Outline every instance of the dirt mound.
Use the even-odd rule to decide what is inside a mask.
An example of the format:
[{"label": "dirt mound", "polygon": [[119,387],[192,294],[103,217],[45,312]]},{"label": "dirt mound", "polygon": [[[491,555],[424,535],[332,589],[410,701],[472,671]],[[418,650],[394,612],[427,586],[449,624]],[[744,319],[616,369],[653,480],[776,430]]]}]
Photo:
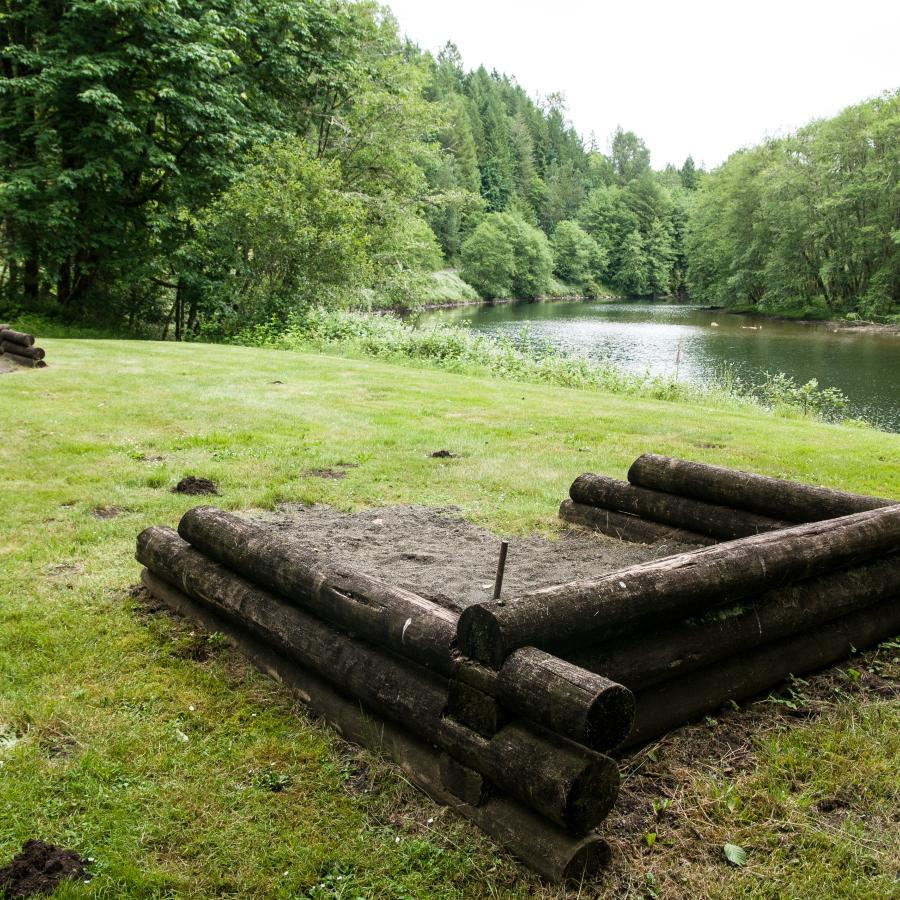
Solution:
[{"label": "dirt mound", "polygon": [[30,840],[25,842],[21,851],[10,864],[0,869],[0,896],[10,898],[19,898],[48,895],[65,879],[84,878],[89,877],[86,867],[87,863],[77,852],[61,848],[40,840]]},{"label": "dirt mound", "polygon": [[172,490],[172,492],[190,495],[218,494],[217,485],[211,480],[203,477],[187,476],[180,481]]}]

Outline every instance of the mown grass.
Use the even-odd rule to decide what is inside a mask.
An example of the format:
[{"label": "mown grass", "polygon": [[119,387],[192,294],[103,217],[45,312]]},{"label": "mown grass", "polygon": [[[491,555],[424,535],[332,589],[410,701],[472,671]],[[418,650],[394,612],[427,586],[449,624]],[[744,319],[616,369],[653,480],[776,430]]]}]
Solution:
[{"label": "mown grass", "polygon": [[[495,897],[554,896],[474,830],[414,793],[394,771],[372,760],[370,791],[353,790],[361,762],[329,729],[310,721],[279,687],[248,669],[233,652],[163,615],[149,615],[128,595],[139,571],[133,559],[134,536],[149,523],[174,523],[195,500],[169,492],[188,473],[215,479],[226,509],[268,508],[281,501],[324,502],[345,510],[390,503],[458,506],[467,518],[507,534],[554,531],[556,506],[574,476],[587,469],[622,476],[633,457],[650,449],[871,493],[900,497],[900,436],[798,420],[780,420],[747,410],[690,405],[480,378],[383,362],[235,347],[138,342],[45,340],[49,369],[0,376],[4,431],[0,454],[4,476],[0,564],[0,862],[10,858],[26,838],[41,837],[95,858],[93,882],[63,887],[59,897]],[[807,835],[769,813],[773,784],[794,800],[821,791],[865,797],[873,812],[852,827],[875,829],[878,848],[886,841],[884,812],[897,762],[898,709],[850,698],[814,724],[798,724],[779,746],[760,745],[758,771],[735,779],[734,792],[742,799],[740,829],[755,829],[760,849],[787,836],[789,862],[778,865],[780,884],[770,883],[766,849],[753,853],[748,873],[726,867],[718,848],[676,867],[678,879],[656,865],[652,890],[671,896],[803,896],[804,885],[819,884],[821,896],[889,896],[883,849],[846,855],[830,830],[813,822]],[[355,462],[344,480],[322,480],[304,472]],[[682,790],[699,799],[710,785],[700,771]],[[435,460],[427,454],[446,447],[459,457]],[[100,507],[119,509],[115,518],[97,518]],[[610,880],[597,889],[613,895],[619,886]],[[846,765],[865,746],[860,765]]]}]

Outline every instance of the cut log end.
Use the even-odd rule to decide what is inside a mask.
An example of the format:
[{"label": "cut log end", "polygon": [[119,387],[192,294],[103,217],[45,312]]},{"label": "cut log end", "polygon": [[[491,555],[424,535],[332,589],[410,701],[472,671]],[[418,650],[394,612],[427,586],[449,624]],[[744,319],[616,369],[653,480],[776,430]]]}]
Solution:
[{"label": "cut log end", "polygon": [[507,654],[500,625],[489,607],[502,605],[503,600],[468,606],[460,615],[457,630],[457,641],[460,652],[495,670],[499,670],[506,658]]},{"label": "cut log end", "polygon": [[635,713],[635,702],[633,693],[624,686],[616,684],[597,696],[591,706],[586,725],[586,744],[596,749],[612,749],[621,745],[628,737],[631,732]]}]

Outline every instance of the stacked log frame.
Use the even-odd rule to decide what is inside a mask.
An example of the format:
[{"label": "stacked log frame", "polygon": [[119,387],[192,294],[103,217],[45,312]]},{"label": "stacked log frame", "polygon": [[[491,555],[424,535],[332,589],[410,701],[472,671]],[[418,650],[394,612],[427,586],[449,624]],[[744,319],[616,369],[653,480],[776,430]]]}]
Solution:
[{"label": "stacked log frame", "polygon": [[36,340],[33,335],[11,329],[8,325],[2,324],[0,328],[0,355],[12,362],[24,367],[33,368],[42,368],[46,366],[45,359],[45,350],[34,346]]},{"label": "stacked log frame", "polygon": [[150,527],[138,537],[137,555],[147,588],[171,608],[231,637],[254,663],[295,690],[308,706],[349,738],[392,757],[429,794],[471,819],[545,878],[556,881],[603,865],[609,850],[596,829],[611,809],[618,791],[618,766],[608,754],[645,742],[709,711],[772,689],[787,676],[816,669],[900,633],[900,506],[883,499],[854,495],[645,454],[634,463],[626,483],[587,474],[578,478],[564,507],[580,525],[613,522],[623,538],[697,544],[697,548],[600,576],[467,607],[460,612],[305,550],[284,533],[208,506],[188,510],[177,529]]}]

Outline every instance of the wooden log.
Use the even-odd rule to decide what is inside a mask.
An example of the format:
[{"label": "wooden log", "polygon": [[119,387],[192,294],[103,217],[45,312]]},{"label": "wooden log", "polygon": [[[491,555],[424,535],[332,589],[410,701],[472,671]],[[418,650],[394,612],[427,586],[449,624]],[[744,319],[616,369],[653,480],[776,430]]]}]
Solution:
[{"label": "wooden log", "polygon": [[41,348],[24,346],[2,340],[0,343],[0,349],[5,353],[15,354],[36,360],[43,360],[45,357],[45,351]]},{"label": "wooden log", "polygon": [[[448,687],[447,714],[482,735],[488,737],[492,736],[509,721],[510,717],[496,696],[481,690],[455,678],[450,678]],[[533,716],[525,716],[531,720]]]},{"label": "wooden log", "polygon": [[663,541],[691,545],[710,545],[718,542],[715,538],[641,518],[635,515],[574,502],[569,498],[562,502],[559,512],[560,517],[566,521],[607,535],[623,541],[651,544]]},{"label": "wooden log", "polygon": [[42,360],[35,359],[5,350],[3,356],[7,359],[23,367],[30,368],[42,368],[46,367],[46,363]]},{"label": "wooden log", "polygon": [[722,663],[702,669],[684,677],[660,684],[636,696],[636,716],[634,730],[625,745],[632,746],[645,742],[677,726],[718,709],[729,701],[743,700],[769,690],[791,674],[798,675],[826,666],[849,655],[856,649],[864,649],[900,633],[900,598],[895,597],[810,630],[770,644]]},{"label": "wooden log", "polygon": [[796,522],[819,521],[892,505],[898,501],[851,493],[770,477],[738,471],[729,468],[652,454],[643,454],[632,465],[628,473],[629,482],[643,487],[755,512],[759,514]]},{"label": "wooden log", "polygon": [[35,339],[33,335],[6,328],[0,334],[0,341],[7,342],[26,347],[30,347],[34,345]]},{"label": "wooden log", "polygon": [[634,715],[634,699],[630,690],[604,677],[573,666],[536,648],[528,647],[512,653],[505,661],[499,672],[498,694],[503,705],[517,715],[536,718],[553,732],[580,736],[580,742],[597,750],[607,750],[618,746],[632,730]]},{"label": "wooden log", "polygon": [[892,556],[768,591],[733,606],[717,608],[698,617],[671,624],[643,633],[566,653],[570,662],[612,678],[636,691],[682,676],[732,656],[803,631],[893,596],[900,596],[900,556]]},{"label": "wooden log", "polygon": [[358,634],[367,640],[395,651],[445,674],[449,675],[458,614],[416,594],[354,570],[339,561],[324,559],[319,555],[305,550],[275,530],[211,507],[197,507],[185,513],[179,526],[179,534],[202,553],[256,583],[272,590],[326,620]]},{"label": "wooden log", "polygon": [[352,637],[236,575],[199,553],[169,528],[151,526],[138,536],[136,557],[140,563],[184,593],[236,621],[260,639],[388,718],[392,718],[486,776],[496,785],[560,825],[586,830],[601,822],[612,807],[618,788],[618,771],[609,757],[531,726],[513,722],[488,740],[443,715],[447,696],[447,681],[431,671]]},{"label": "wooden log", "polygon": [[604,820],[616,801],[619,783],[618,770],[611,759],[555,734],[521,722],[508,723],[490,738],[484,737],[451,718],[444,718],[434,742],[456,759],[486,776],[489,781],[550,820],[576,833],[585,833]]},{"label": "wooden log", "polygon": [[601,475],[586,473],[576,479],[570,489],[571,499],[576,503],[633,514],[639,517],[721,540],[731,540],[782,528],[788,525],[785,521],[673,494],[651,490]]},{"label": "wooden log", "polygon": [[458,637],[460,652],[498,669],[509,654],[520,647],[531,646],[548,649],[565,645],[584,646],[606,638],[612,629],[635,628],[650,621],[664,621],[685,617],[715,606],[723,606],[779,585],[808,578],[900,550],[900,505],[748,537],[636,565],[601,577],[542,589],[504,602],[488,601],[470,606],[460,615]]},{"label": "wooden log", "polygon": [[379,720],[357,703],[348,699],[323,680],[279,654],[233,623],[192,599],[145,569],[141,577],[151,594],[181,615],[199,622],[209,631],[226,634],[257,668],[284,684],[315,714],[326,720],[346,739],[383,754],[403,769],[412,782],[434,799],[476,823],[482,830],[546,879],[553,882],[596,871],[609,861],[609,846],[595,833],[575,837],[508,797],[500,796],[483,797],[483,781],[478,773],[463,766],[447,755],[388,721]]}]

